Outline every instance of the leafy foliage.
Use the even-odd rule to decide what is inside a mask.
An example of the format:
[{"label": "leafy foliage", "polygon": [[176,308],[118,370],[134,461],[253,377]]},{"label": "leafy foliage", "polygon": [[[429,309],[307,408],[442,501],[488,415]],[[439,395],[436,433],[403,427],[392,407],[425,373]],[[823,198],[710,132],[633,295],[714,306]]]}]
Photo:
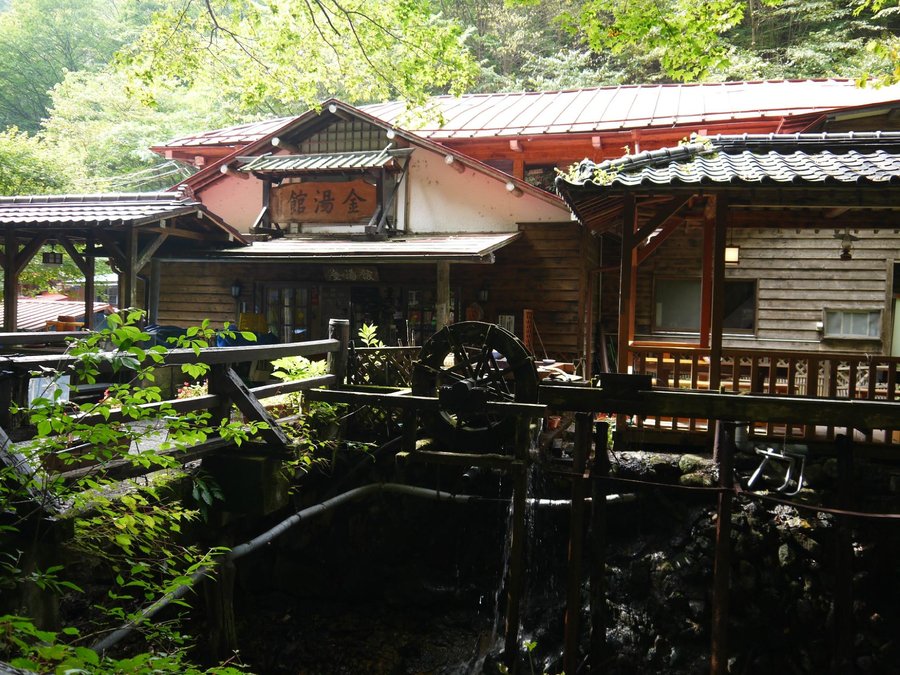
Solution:
[{"label": "leafy foliage", "polygon": [[[184,659],[186,640],[174,623],[152,624],[140,620],[139,607],[190,582],[190,576],[223,551],[202,551],[182,536],[184,526],[198,519],[198,512],[173,499],[178,481],[186,476],[203,511],[222,495],[215,484],[203,475],[187,476],[171,451],[195,444],[214,432],[240,443],[263,427],[228,420],[214,421],[206,411],[176,414],[169,404],[160,404],[162,396],[153,372],[162,362],[165,347],[146,345],[150,336],[139,328],[142,312],[131,312],[126,316],[112,315],[107,329],[70,344],[68,352],[75,360],[70,370],[54,374],[71,376],[75,382],[94,383],[107,372],[120,375],[120,383],[111,385],[102,401],[77,405],[64,402],[60,387],[49,387],[26,408],[13,412],[27,416],[37,433],[32,441],[19,449],[32,467],[41,467],[30,477],[5,465],[0,470],[0,500],[7,516],[2,531],[3,554],[0,558],[0,588],[29,584],[56,591],[81,592],[67,577],[71,570],[57,564],[43,569],[34,567],[35,554],[11,547],[27,540],[14,534],[26,526],[39,529],[28,536],[34,543],[46,536],[44,521],[34,521],[30,516],[41,504],[60,504],[75,528],[66,558],[73,561],[86,556],[105,567],[112,581],[105,599],[95,603],[90,633],[83,627],[68,627],[59,632],[40,631],[32,618],[14,615],[0,616],[0,659],[11,659],[13,665],[38,672],[145,673],[156,672],[201,673]],[[135,622],[147,640],[149,650],[125,660],[100,655],[87,647],[94,634],[126,622]],[[126,462],[146,471],[166,470],[139,481],[115,481],[105,476],[106,466]],[[215,334],[206,321],[183,338],[181,344],[199,352]],[[204,375],[203,364],[189,364],[193,375]],[[209,672],[234,673],[233,667]]]},{"label": "leafy foliage", "polygon": [[52,159],[48,157],[44,144],[38,139],[12,126],[0,132],[0,195],[41,194],[63,191],[67,186],[61,167]]},{"label": "leafy foliage", "polygon": [[128,36],[107,3],[100,0],[13,0],[8,10],[0,15],[0,117],[7,126],[14,126],[32,133],[38,130],[49,104],[49,91],[69,72],[95,68],[107,63]]},{"label": "leafy foliage", "polygon": [[173,77],[187,83],[215,81],[224,94],[237,96],[245,109],[295,112],[298,105],[314,106],[326,95],[337,95],[352,102],[399,97],[420,105],[434,91],[447,90],[457,93],[465,91],[476,69],[464,45],[465,34],[454,24],[433,13],[428,0],[385,0],[375,3],[358,0],[313,0],[309,2],[228,0],[186,3],[173,1],[165,3],[133,47],[121,53],[118,62],[126,66],[139,82],[148,85],[161,77]]}]

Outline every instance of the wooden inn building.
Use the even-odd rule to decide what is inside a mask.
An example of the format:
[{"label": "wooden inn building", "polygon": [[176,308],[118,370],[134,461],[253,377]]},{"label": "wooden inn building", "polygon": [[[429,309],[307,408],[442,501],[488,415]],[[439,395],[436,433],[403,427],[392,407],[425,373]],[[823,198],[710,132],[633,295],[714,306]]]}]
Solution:
[{"label": "wooden inn building", "polygon": [[[651,373],[658,386],[710,387],[781,394],[896,398],[900,280],[900,225],[896,221],[896,125],[900,88],[861,89],[845,79],[606,87],[568,91],[435,97],[425,123],[413,124],[400,103],[352,106],[333,99],[301,115],[200,133],[155,146],[156,153],[192,164],[199,171],[176,187],[179,198],[200,208],[228,230],[187,246],[163,245],[148,233],[119,243],[123,268],[133,268],[132,304],[147,307],[154,323],[184,326],[208,317],[217,324],[250,317],[281,340],[323,338],[330,317],[350,318],[352,336],[363,322],[375,323],[385,344],[421,343],[443,324],[468,318],[500,323],[522,336],[538,356],[574,362],[583,376],[605,369]],[[7,233],[22,226],[9,217]]]}]

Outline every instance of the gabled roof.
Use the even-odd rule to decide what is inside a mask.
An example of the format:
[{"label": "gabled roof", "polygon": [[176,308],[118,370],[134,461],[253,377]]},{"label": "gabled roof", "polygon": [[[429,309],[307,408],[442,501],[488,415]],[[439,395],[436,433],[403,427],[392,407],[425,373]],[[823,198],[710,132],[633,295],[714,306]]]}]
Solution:
[{"label": "gabled roof", "polygon": [[[424,108],[410,118],[425,120],[420,128],[404,121],[407,112],[404,102],[389,102],[360,106],[359,110],[387,125],[403,127],[420,137],[439,142],[480,138],[553,135],[700,125],[708,123],[766,118],[778,119],[900,101],[900,85],[880,88],[860,88],[850,79],[810,79],[690,84],[629,85],[545,92],[495,93],[432,97]],[[299,117],[275,119],[216,130],[174,139],[153,148],[162,153],[167,148],[246,145],[277,133]]]},{"label": "gabled roof", "polygon": [[151,192],[147,193],[128,193],[43,195],[0,197],[0,225],[15,225],[21,230],[81,230],[99,228],[114,228],[124,226],[140,226],[177,218],[188,219],[197,229],[227,234],[228,238],[241,243],[247,243],[243,236],[205,208],[201,203],[188,197],[181,192]]},{"label": "gabled roof", "polygon": [[335,120],[354,117],[390,132],[391,137],[415,147],[452,157],[453,161],[508,185],[511,192],[517,190],[561,207],[561,202],[557,196],[463,154],[458,153],[430,140],[418,136],[412,132],[395,127],[337,99],[331,99],[323,103],[320,111],[310,110],[276,130],[216,161],[187,179],[181,184],[196,191],[224,177],[230,168],[236,168],[253,153],[266,154],[271,151],[273,137],[284,138],[303,133],[304,130],[318,130],[329,117]]},{"label": "gabled roof", "polygon": [[251,122],[189,135],[174,139],[153,148],[157,152],[169,148],[213,146],[222,146],[239,147],[251,143],[268,134],[279,129],[295,119],[294,116]]},{"label": "gabled roof", "polygon": [[871,132],[865,133],[716,136],[701,142],[695,141],[681,146],[645,152],[596,164],[588,160],[581,161],[575,176],[557,178],[557,184],[565,191],[566,183],[575,186],[594,185],[611,189],[666,185],[727,184],[881,184],[900,181],[900,132]]}]

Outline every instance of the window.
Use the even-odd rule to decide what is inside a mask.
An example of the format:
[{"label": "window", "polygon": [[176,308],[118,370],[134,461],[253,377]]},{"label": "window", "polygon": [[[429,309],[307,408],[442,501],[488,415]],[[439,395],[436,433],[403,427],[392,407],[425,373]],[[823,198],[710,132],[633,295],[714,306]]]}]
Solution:
[{"label": "window", "polygon": [[525,182],[553,193],[555,187],[555,179],[557,174],[555,165],[527,165],[524,170],[524,178]]},{"label": "window", "polygon": [[[654,311],[653,332],[699,332],[701,307],[701,283],[699,279],[656,278],[655,282],[654,295]],[[735,333],[751,333],[755,330],[756,308],[756,282],[751,280],[726,280],[724,292],[724,317],[723,326],[726,332]]]},{"label": "window", "polygon": [[880,339],[881,310],[847,310],[825,309],[824,337],[829,338],[860,339]]}]

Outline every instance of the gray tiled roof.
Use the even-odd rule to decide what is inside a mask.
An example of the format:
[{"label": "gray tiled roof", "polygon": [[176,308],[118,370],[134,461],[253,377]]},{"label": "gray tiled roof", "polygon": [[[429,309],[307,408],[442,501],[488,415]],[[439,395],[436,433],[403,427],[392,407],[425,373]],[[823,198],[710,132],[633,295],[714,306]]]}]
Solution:
[{"label": "gray tiled roof", "polygon": [[84,195],[44,195],[9,197],[0,197],[0,224],[19,225],[58,225],[141,224],[195,212],[202,209],[202,205],[177,192],[156,193],[119,193]]},{"label": "gray tiled roof", "polygon": [[391,150],[385,149],[378,151],[341,152],[319,154],[297,155],[265,155],[257,157],[239,158],[248,162],[240,167],[240,171],[267,173],[294,172],[359,171],[386,166],[393,163],[398,156],[408,156],[411,150]]},{"label": "gray tiled roof", "polygon": [[589,160],[582,160],[573,176],[558,178],[558,184],[564,192],[567,185],[619,188],[708,184],[850,184],[900,182],[900,132],[855,133],[717,136],[707,139],[694,139],[685,145],[640,153],[596,164]]}]

